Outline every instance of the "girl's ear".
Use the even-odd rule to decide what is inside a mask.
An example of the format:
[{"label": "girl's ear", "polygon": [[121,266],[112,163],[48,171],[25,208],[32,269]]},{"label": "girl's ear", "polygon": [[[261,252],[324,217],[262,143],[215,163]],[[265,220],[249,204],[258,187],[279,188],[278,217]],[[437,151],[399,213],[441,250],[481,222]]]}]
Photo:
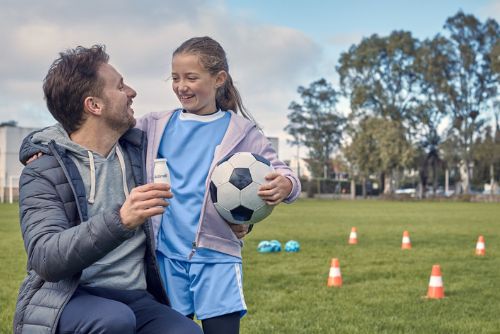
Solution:
[{"label": "girl's ear", "polygon": [[215,82],[216,88],[218,88],[224,85],[227,79],[228,74],[227,73],[226,71],[222,70],[223,71],[219,71],[216,76],[216,80]]},{"label": "girl's ear", "polygon": [[100,98],[90,96],[85,98],[84,103],[84,111],[94,115],[101,115],[103,107],[103,104]]}]

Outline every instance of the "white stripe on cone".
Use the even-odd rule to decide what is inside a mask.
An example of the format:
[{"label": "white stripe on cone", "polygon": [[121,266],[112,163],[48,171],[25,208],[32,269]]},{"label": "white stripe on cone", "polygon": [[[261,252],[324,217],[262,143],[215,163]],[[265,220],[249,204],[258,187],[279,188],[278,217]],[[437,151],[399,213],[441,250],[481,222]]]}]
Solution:
[{"label": "white stripe on cone", "polygon": [[341,275],[340,268],[331,267],[329,272],[329,276],[332,277],[337,277]]},{"label": "white stripe on cone", "polygon": [[485,244],[483,243],[478,242],[476,246],[476,249],[480,250],[484,250],[485,248]]},{"label": "white stripe on cone", "polygon": [[441,276],[431,276],[430,278],[429,287],[443,287],[443,283],[442,278]]},{"label": "white stripe on cone", "polygon": [[408,237],[403,237],[402,242],[405,243],[410,243],[410,238]]}]

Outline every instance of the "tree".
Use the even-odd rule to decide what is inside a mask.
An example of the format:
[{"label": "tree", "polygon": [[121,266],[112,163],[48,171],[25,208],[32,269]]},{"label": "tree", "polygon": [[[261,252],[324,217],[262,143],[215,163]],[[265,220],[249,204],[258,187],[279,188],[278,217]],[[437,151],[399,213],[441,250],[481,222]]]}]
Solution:
[{"label": "tree", "polygon": [[[354,132],[352,142],[344,148],[344,152],[349,162],[357,169],[362,180],[363,190],[363,195],[366,195],[365,186],[366,177],[377,172],[382,172],[389,173],[395,170],[409,166],[413,159],[415,152],[411,144],[406,137],[406,131],[402,125],[397,121],[390,120],[379,117],[365,116],[360,122]],[[391,183],[386,186],[391,189]]]},{"label": "tree", "polygon": [[335,107],[338,101],[338,94],[325,79],[321,79],[312,83],[307,88],[300,86],[297,90],[302,100],[302,103],[292,102],[288,109],[292,111],[288,114],[289,124],[284,128],[294,139],[292,145],[304,145],[308,150],[308,154],[309,158],[308,163],[314,177],[323,177],[326,168],[327,176],[330,172],[330,157],[335,148],[339,146],[345,122],[345,117],[338,113]]},{"label": "tree", "polygon": [[337,70],[340,76],[340,83],[343,93],[350,97],[351,107],[354,113],[371,113],[400,122],[404,122],[411,111],[415,98],[414,90],[416,81],[413,69],[416,49],[418,42],[412,36],[410,32],[400,31],[393,31],[389,37],[380,37],[375,34],[368,38],[364,38],[360,44],[351,46],[349,51],[341,54]]},{"label": "tree", "polygon": [[428,39],[422,42],[417,49],[414,67],[418,80],[420,93],[417,97],[419,103],[415,106],[413,114],[408,116],[413,118],[412,124],[415,131],[416,140],[422,153],[417,161],[419,161],[418,166],[420,179],[419,190],[419,198],[425,197],[425,192],[429,175],[429,166],[432,166],[432,177],[433,191],[435,195],[437,184],[437,167],[440,162],[439,147],[442,141],[442,136],[439,131],[439,128],[447,114],[451,114],[451,110],[447,100],[440,88],[446,84],[447,76],[443,75],[442,70],[448,66],[448,59],[447,55],[451,52],[451,46],[448,40],[438,35],[434,38],[430,40]]},{"label": "tree", "polygon": [[[398,131],[403,129],[407,141],[411,139],[412,117],[410,117],[415,107],[417,90],[416,92],[417,79],[414,68],[415,57],[418,41],[412,37],[411,32],[399,31],[394,31],[387,37],[380,37],[375,34],[368,38],[364,38],[359,45],[354,45],[346,52],[341,54],[337,70],[340,76],[340,84],[343,93],[350,98],[351,108],[353,112],[350,117],[354,124],[357,118],[369,115],[374,115],[396,123]],[[381,147],[381,153],[393,159],[392,152],[383,152],[390,147]],[[391,185],[392,170],[386,170],[388,177],[387,185]],[[391,193],[393,188],[384,186],[384,193]],[[399,165],[392,163],[388,165]]]},{"label": "tree", "polygon": [[499,172],[500,152],[500,133],[498,131],[493,131],[491,127],[487,126],[485,129],[483,138],[477,138],[474,147],[474,169],[475,171],[473,180],[478,186],[488,181],[491,187],[490,191],[492,195],[495,190],[496,179]]},{"label": "tree", "polygon": [[497,21],[490,19],[483,24],[472,15],[467,15],[460,11],[455,16],[448,18],[444,27],[448,33],[448,41],[446,66],[442,67],[440,72],[436,71],[436,76],[440,82],[437,86],[443,102],[450,106],[452,123],[451,132],[454,132],[459,140],[459,152],[464,170],[462,182],[462,188],[465,193],[470,192],[470,168],[473,155],[473,143],[481,128],[484,123],[484,114],[491,106],[490,101],[497,96],[499,74],[492,71],[491,53],[498,42],[500,31]]},{"label": "tree", "polygon": [[500,39],[497,39],[497,40],[495,44],[492,49],[490,57],[491,58],[491,62],[492,70],[496,73],[500,73]]},{"label": "tree", "polygon": [[366,182],[369,176],[379,172],[382,164],[379,144],[376,139],[375,132],[376,127],[371,124],[375,122],[372,118],[367,117],[362,119],[356,129],[352,129],[352,139],[351,143],[343,147],[343,152],[347,160],[351,166],[351,177],[353,180],[355,176],[359,177],[362,185],[362,195],[365,199],[367,195],[366,186]]},{"label": "tree", "polygon": [[439,151],[444,165],[445,171],[445,192],[449,192],[449,182],[450,170],[454,171],[457,166],[459,165],[461,158],[457,150],[459,139],[455,133],[450,133],[446,138],[439,146]]}]

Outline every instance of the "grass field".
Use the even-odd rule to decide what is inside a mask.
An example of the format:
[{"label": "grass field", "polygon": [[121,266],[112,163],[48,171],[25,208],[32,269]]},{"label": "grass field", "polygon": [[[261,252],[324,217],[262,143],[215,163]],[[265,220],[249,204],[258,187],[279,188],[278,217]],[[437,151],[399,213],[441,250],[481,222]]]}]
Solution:
[{"label": "grass field", "polygon": [[[332,201],[302,200],[297,203],[278,207],[269,219],[257,226],[247,238],[244,250],[244,286],[248,312],[242,321],[241,333],[500,333],[500,205],[485,203],[456,203],[357,201]],[[1,333],[10,333],[12,316],[18,285],[23,276],[25,257],[18,226],[16,205],[0,205],[0,230],[2,238],[0,245],[0,281]],[[255,250],[259,241],[276,239],[283,243],[291,239],[298,240],[301,245],[300,253],[286,253],[260,254]],[[429,300],[425,298],[433,263],[441,265],[446,297],[440,300]],[[339,258],[344,283],[341,288],[326,288],[331,257]],[[479,234],[485,235],[486,257],[474,256],[475,245]],[[413,248],[405,251],[400,250],[403,230],[409,230]],[[358,228],[358,245],[348,245],[347,241],[352,226]]]}]

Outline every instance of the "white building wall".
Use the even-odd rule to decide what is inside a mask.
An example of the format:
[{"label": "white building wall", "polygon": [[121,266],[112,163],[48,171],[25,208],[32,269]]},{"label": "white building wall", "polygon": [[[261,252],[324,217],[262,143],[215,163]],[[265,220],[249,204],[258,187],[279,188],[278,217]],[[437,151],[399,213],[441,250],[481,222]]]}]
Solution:
[{"label": "white building wall", "polygon": [[267,137],[267,138],[271,143],[272,146],[276,152],[279,158],[279,138],[277,137]]},{"label": "white building wall", "polygon": [[271,143],[272,147],[274,148],[277,153],[278,157],[283,161],[289,165],[289,166],[295,173],[301,177],[310,178],[311,176],[307,163],[302,159],[298,160],[297,162],[297,157],[293,157],[285,162],[279,155],[279,138],[277,137],[267,137],[267,138]]},{"label": "white building wall", "polygon": [[31,132],[37,129],[33,128],[25,128],[14,126],[0,126],[0,202],[3,202],[9,199],[9,182],[11,178],[13,178],[15,190],[14,194],[17,200],[18,188],[18,177],[21,173],[24,166],[19,161],[19,149],[23,139]]}]

